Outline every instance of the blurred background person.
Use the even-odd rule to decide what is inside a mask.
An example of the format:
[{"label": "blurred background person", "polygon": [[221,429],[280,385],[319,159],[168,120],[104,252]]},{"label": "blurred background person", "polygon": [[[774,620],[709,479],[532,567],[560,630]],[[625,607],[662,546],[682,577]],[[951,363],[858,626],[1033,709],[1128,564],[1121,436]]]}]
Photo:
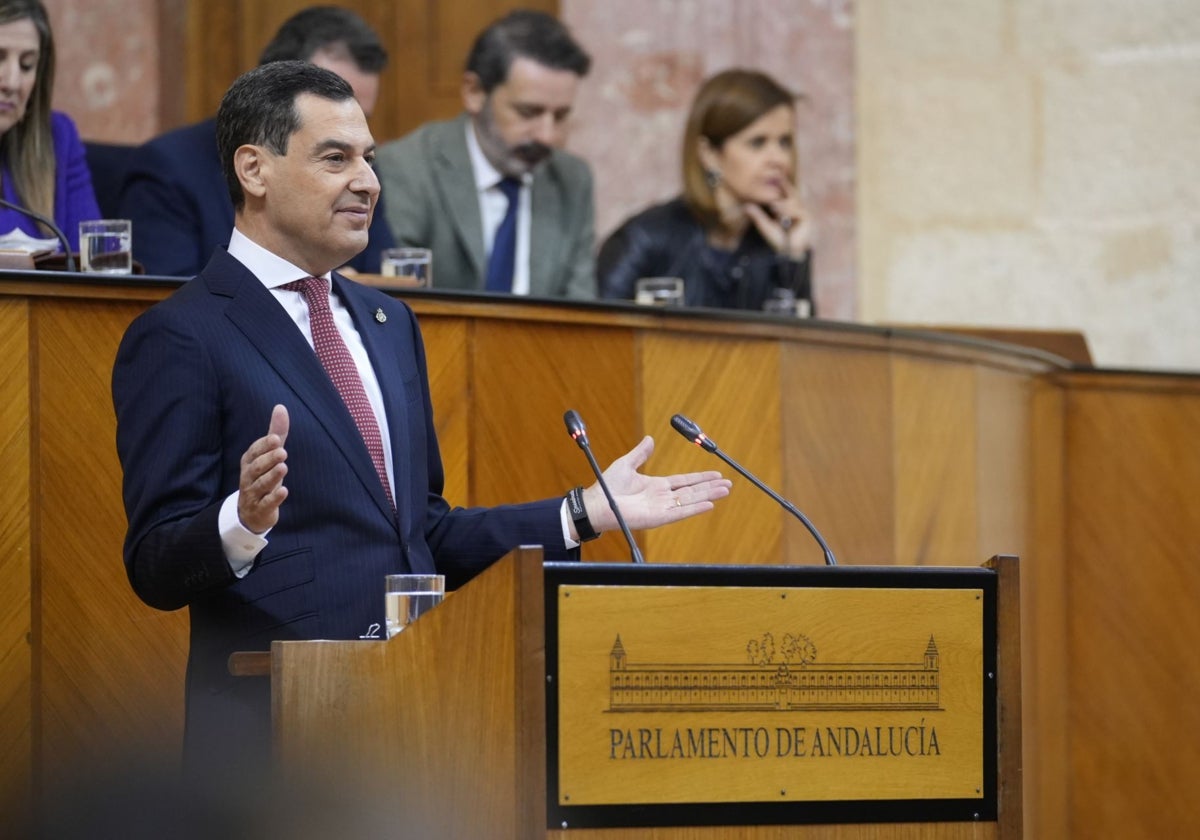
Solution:
[{"label": "blurred background person", "polygon": [[477,38],[468,56],[462,86],[464,113],[454,120],[429,123],[400,139],[380,146],[377,163],[391,231],[398,245],[430,248],[433,255],[433,282],[436,287],[557,297],[595,298],[593,177],[585,161],[562,150],[579,82],[590,70],[590,59],[559,20],[542,12],[517,10],[492,23]]},{"label": "blurred background person", "polygon": [[[53,219],[74,249],[78,249],[78,222],[100,217],[80,136],[73,121],[65,114],[50,109],[55,69],[55,47],[47,13],[40,0],[0,0],[0,175],[3,199]],[[35,238],[52,238],[54,233],[22,213],[0,206],[0,237],[17,229]]]},{"label": "blurred background person", "polygon": [[[216,248],[227,245],[234,226],[234,211],[222,172],[217,148],[215,117],[159,136],[139,148],[127,172],[120,196],[121,217],[133,220],[135,257],[151,275],[193,276],[201,271]],[[364,113],[369,117],[377,101],[380,77],[389,57],[378,35],[360,16],[345,8],[315,5],[301,10],[284,22],[260,56],[259,65],[282,60],[304,60],[336,73],[349,82]],[[361,273],[379,273],[381,252],[394,244],[383,215],[382,198],[377,204],[369,232],[369,244],[347,266]]]},{"label": "blurred background person", "polygon": [[695,95],[686,124],[682,152],[683,195],[650,208],[625,221],[603,244],[597,260],[598,287],[601,297],[634,299],[638,278],[673,277],[684,279],[684,305],[747,309],[771,308],[771,303],[798,301],[802,311],[811,312],[811,264],[812,222],[800,201],[795,143],[795,95],[763,72],[732,68],[709,78]]}]

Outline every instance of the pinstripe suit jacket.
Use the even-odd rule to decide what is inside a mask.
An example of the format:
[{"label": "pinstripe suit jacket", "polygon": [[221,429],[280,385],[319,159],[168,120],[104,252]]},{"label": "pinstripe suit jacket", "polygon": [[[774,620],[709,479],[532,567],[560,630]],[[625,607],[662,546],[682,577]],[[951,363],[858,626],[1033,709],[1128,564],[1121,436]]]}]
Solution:
[{"label": "pinstripe suit jacket", "polygon": [[[221,248],[200,275],[134,321],[121,342],[113,373],[113,392],[128,530],[123,554],[131,586],[145,602],[161,609],[190,608],[191,640],[188,668],[187,749],[220,750],[231,746],[221,735],[266,736],[266,681],[229,677],[226,660],[235,650],[266,650],[274,639],[354,639],[383,626],[383,576],[390,573],[442,571],[455,583],[465,580],[520,543],[562,547],[559,499],[486,509],[452,509],[441,495],[443,475],[434,429],[423,347],[415,319],[407,305],[334,274],[333,287],[351,313],[378,375],[388,421],[398,510],[394,516],[352,418],[305,338],[261,281]],[[217,518],[221,502],[238,488],[241,454],[266,432],[274,403],[289,409],[287,497],[267,545],[243,579],[233,577],[218,535]]]}]

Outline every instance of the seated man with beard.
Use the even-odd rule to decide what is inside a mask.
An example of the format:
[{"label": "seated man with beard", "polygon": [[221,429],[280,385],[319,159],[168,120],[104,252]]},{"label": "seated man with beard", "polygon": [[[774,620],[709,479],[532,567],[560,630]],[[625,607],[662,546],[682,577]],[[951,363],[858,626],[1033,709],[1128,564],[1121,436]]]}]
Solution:
[{"label": "seated man with beard", "polygon": [[376,165],[387,202],[386,218],[398,246],[428,247],[432,253],[434,287],[552,297],[595,298],[593,178],[585,162],[561,150],[577,86],[590,68],[590,59],[558,19],[540,12],[515,11],[493,23],[478,37],[467,60],[462,89],[464,113],[454,120],[427,124],[379,149]]}]

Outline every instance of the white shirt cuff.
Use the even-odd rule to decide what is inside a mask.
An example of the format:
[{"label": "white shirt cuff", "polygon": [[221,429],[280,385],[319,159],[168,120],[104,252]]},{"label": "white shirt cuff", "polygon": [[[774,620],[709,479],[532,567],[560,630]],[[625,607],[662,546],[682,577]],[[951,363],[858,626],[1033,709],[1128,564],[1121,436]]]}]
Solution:
[{"label": "white shirt cuff", "polygon": [[235,492],[225,499],[219,512],[218,527],[226,558],[236,578],[242,578],[249,572],[255,558],[268,544],[266,537],[270,529],[262,534],[256,534],[243,526],[237,513],[239,492]]},{"label": "white shirt cuff", "polygon": [[567,502],[564,496],[560,511],[560,517],[565,547],[567,549],[574,549],[581,544],[571,539],[570,534],[570,520],[568,510]]}]

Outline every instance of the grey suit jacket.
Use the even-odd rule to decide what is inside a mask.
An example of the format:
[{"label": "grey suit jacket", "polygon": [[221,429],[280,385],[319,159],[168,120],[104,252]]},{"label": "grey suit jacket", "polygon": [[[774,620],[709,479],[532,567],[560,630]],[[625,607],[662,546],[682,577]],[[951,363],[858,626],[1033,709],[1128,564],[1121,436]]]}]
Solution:
[{"label": "grey suit jacket", "polygon": [[[385,144],[377,151],[376,168],[387,200],[386,217],[398,246],[428,247],[433,251],[433,287],[483,291],[486,269],[482,223],[466,138],[468,118],[465,114],[453,120],[428,123],[400,139]],[[593,180],[586,162],[565,152],[556,151],[534,171],[531,196],[530,295],[595,299]]]}]

